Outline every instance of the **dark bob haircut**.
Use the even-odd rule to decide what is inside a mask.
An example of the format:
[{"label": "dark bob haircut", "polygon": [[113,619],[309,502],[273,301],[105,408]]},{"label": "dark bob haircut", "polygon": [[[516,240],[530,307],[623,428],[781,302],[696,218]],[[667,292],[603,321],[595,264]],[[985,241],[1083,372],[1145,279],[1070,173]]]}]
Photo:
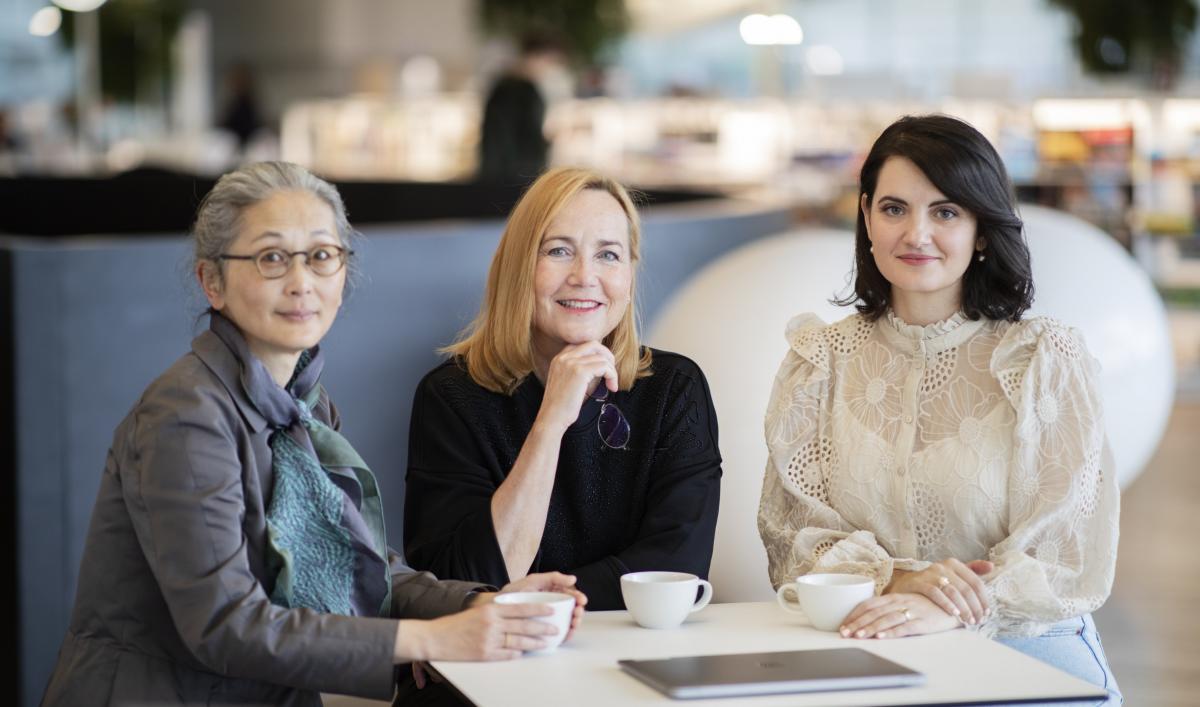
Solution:
[{"label": "dark bob haircut", "polygon": [[[985,241],[984,261],[972,257],[963,278],[961,309],[968,318],[1018,321],[1032,304],[1034,292],[1029,251],[1023,233],[1023,223],[1016,213],[1014,191],[999,155],[985,137],[969,124],[946,115],[904,116],[884,130],[870,150],[860,173],[860,203],[864,194],[869,209],[882,167],[890,157],[904,157],[916,165],[939,191],[977,218],[977,237]],[[891,285],[878,269],[871,251],[862,207],[857,210],[854,294],[834,302],[840,305],[854,304],[861,313],[875,321],[890,307]]]}]

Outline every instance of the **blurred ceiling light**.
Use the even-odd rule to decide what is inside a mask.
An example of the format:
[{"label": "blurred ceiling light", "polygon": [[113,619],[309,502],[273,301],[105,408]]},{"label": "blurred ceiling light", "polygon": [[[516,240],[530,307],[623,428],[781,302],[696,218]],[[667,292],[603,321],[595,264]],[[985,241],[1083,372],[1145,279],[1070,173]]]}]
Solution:
[{"label": "blurred ceiling light", "polygon": [[769,16],[761,14],[752,14],[743,18],[739,26],[739,32],[744,42],[750,45],[796,45],[801,43],[803,39],[803,33],[800,25],[793,17],[783,14],[778,14]]},{"label": "blurred ceiling light", "polygon": [[801,27],[797,20],[790,16],[785,14],[777,14],[770,17],[774,26],[776,38],[776,44],[789,45],[797,45],[803,42],[803,32]]},{"label": "blurred ceiling light", "polygon": [[806,61],[810,72],[815,75],[828,76],[841,75],[844,70],[844,59],[837,49],[829,45],[815,45],[806,52]]},{"label": "blurred ceiling light", "polygon": [[770,24],[769,19],[766,15],[758,14],[752,14],[743,18],[739,25],[739,31],[744,43],[752,45],[764,45],[770,43]]},{"label": "blurred ceiling light", "polygon": [[52,6],[46,6],[35,12],[30,21],[29,26],[29,30],[30,34],[40,37],[47,37],[52,35],[59,30],[62,20],[62,14],[58,7]]},{"label": "blurred ceiling light", "polygon": [[54,4],[65,10],[82,13],[89,12],[98,8],[108,0],[52,0]]}]

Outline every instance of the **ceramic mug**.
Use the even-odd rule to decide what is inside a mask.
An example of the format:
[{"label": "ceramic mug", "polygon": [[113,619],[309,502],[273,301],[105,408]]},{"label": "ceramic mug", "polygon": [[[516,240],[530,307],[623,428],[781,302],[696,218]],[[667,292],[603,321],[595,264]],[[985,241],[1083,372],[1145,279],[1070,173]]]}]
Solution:
[{"label": "ceramic mug", "polygon": [[556,634],[541,636],[546,645],[541,649],[526,651],[530,655],[553,653],[564,640],[569,629],[576,599],[571,595],[554,592],[511,592],[498,594],[494,599],[495,604],[544,604],[550,606],[554,611],[552,615],[533,617],[533,618],[553,625],[557,630]]},{"label": "ceramic mug", "polygon": [[[703,609],[710,602],[712,595],[712,584],[692,574],[679,572],[648,571],[625,574],[620,579],[622,594],[627,608],[636,622],[643,627],[657,629],[678,627],[689,614]],[[698,602],[696,598],[698,587],[703,587],[703,592]]]},{"label": "ceramic mug", "polygon": [[[851,574],[828,574],[818,573],[800,576],[793,582],[782,585],[777,592],[777,601],[782,608],[793,613],[804,613],[815,628],[825,631],[835,631],[858,604],[874,595],[875,585],[873,578]],[[783,598],[787,590],[795,591],[799,607]]]}]

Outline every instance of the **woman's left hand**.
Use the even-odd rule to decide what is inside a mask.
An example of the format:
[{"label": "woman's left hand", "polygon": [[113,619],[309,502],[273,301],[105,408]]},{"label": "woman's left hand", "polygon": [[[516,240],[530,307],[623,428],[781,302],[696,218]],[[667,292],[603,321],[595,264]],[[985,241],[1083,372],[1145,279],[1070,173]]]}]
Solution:
[{"label": "woman's left hand", "polygon": [[571,595],[576,599],[570,627],[564,641],[570,639],[576,629],[581,623],[587,598],[582,592],[575,588],[576,577],[558,572],[548,572],[528,575],[501,588],[500,593],[519,592],[557,592]]},{"label": "woman's left hand", "polygon": [[912,593],[894,593],[877,596],[863,601],[847,616],[840,630],[841,636],[860,638],[890,638],[933,633],[954,629],[962,625],[958,618],[946,612],[923,595]]},{"label": "woman's left hand", "polygon": [[891,582],[882,593],[918,593],[927,597],[944,610],[971,625],[984,621],[990,612],[985,585],[980,577],[994,570],[994,563],[984,560],[977,560],[965,563],[955,558],[949,558],[932,563],[924,570],[911,572],[895,571]]}]

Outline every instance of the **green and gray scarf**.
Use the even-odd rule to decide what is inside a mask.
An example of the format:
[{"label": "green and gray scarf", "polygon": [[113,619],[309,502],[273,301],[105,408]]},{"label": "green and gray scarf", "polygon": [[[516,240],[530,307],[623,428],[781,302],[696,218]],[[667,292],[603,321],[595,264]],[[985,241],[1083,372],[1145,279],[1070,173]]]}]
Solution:
[{"label": "green and gray scarf", "polygon": [[313,415],[323,396],[319,380],[324,362],[318,346],[303,353],[287,389],[277,386],[260,360],[252,355],[236,326],[218,313],[212,314],[211,329],[239,356],[242,366],[241,381],[250,399],[273,429],[269,442],[272,453],[273,484],[267,510],[268,566],[276,577],[270,600],[280,606],[348,615],[389,616],[391,585],[382,505],[375,477],[347,439]]}]

